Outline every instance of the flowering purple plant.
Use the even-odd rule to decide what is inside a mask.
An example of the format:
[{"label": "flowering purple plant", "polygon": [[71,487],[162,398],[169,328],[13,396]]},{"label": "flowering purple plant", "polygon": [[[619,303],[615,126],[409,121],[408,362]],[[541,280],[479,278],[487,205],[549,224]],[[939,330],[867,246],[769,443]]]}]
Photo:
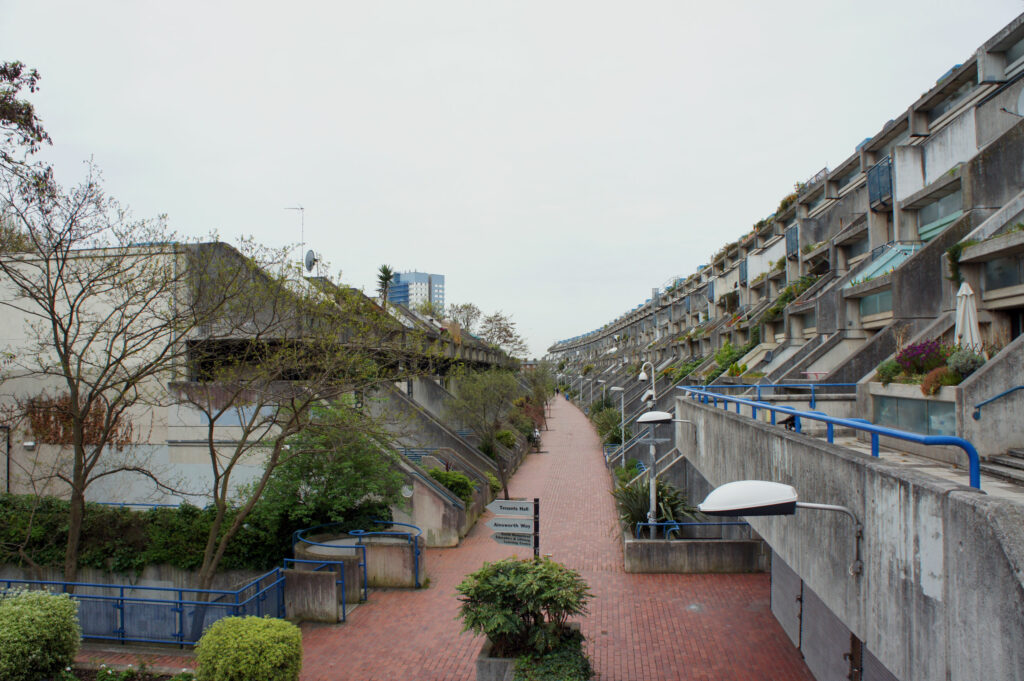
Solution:
[{"label": "flowering purple plant", "polygon": [[906,374],[919,374],[926,373],[938,367],[945,365],[946,355],[940,341],[936,339],[908,345],[896,355],[896,361],[903,369]]}]

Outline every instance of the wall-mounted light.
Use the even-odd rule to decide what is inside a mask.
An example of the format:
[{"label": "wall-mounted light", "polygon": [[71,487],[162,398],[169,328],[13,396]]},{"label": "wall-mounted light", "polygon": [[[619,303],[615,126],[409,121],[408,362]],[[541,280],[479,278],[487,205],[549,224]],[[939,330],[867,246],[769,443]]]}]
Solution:
[{"label": "wall-mounted light", "polygon": [[36,443],[33,441],[27,441],[23,442],[23,447],[28,451],[32,451],[36,448]]}]

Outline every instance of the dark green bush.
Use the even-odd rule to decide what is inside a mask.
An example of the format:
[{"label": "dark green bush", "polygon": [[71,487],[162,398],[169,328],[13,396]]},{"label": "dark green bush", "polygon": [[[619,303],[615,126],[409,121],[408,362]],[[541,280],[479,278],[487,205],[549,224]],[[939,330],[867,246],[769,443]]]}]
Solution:
[{"label": "dark green bush", "polygon": [[431,468],[428,472],[431,477],[464,501],[468,507],[473,503],[473,497],[476,487],[476,483],[463,473],[456,471],[447,471],[437,468]]},{"label": "dark green bush", "polygon": [[[500,430],[495,435],[495,440],[508,449],[514,449],[517,443],[515,435],[511,430]],[[530,433],[532,434],[533,429],[531,426]]]},{"label": "dark green bush", "polygon": [[42,591],[14,591],[0,599],[0,679],[7,681],[36,681],[53,676],[71,664],[79,648],[81,633],[77,618],[78,604],[67,594],[53,594]]},{"label": "dark green bush", "polygon": [[542,655],[524,655],[517,658],[514,674],[514,681],[587,681],[593,677],[594,672],[583,650],[583,637],[577,631],[573,635],[567,636],[556,648]]},{"label": "dark green bush", "polygon": [[545,557],[520,561],[512,558],[492,563],[486,563],[457,586],[461,603],[459,615],[463,622],[463,630],[487,636],[493,644],[492,654],[497,657],[512,657],[524,654],[545,654],[555,649],[574,634],[567,626],[568,617],[585,613],[591,593],[579,573]]},{"label": "dark green bush", "polygon": [[487,478],[489,487],[491,493],[496,495],[498,493],[503,489],[502,485],[499,479],[491,472],[487,471],[485,474]]},{"label": "dark green bush", "polygon": [[622,486],[627,484],[634,478],[641,473],[638,459],[632,458],[627,461],[625,466],[620,468],[614,468],[617,486]]},{"label": "dark green bush", "polygon": [[[644,478],[631,485],[617,487],[612,493],[615,498],[620,520],[626,524],[631,535],[635,535],[636,523],[647,522],[647,516],[650,505],[649,494],[650,486]],[[656,482],[657,500],[657,513],[656,522],[665,522],[694,520],[698,514],[697,509],[689,505],[685,497],[679,489],[659,478]]]},{"label": "dark green bush", "polygon": [[902,368],[898,362],[894,359],[890,359],[881,363],[876,370],[876,376],[883,385],[887,385],[902,373]]},{"label": "dark green bush", "polygon": [[302,667],[302,637],[298,627],[284,619],[249,617],[225,617],[212,624],[199,641],[196,647],[197,667],[196,681],[297,681]]}]

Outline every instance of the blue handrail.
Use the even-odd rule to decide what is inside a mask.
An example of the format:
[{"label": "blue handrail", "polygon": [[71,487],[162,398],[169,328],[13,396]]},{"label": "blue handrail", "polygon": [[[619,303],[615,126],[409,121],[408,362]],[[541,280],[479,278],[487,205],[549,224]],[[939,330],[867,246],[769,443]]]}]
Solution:
[{"label": "blue handrail", "polygon": [[381,520],[372,520],[371,522],[393,526],[402,526],[412,528],[416,530],[415,536],[408,532],[399,532],[381,531],[373,532],[362,530],[351,530],[348,534],[359,537],[360,544],[363,536],[396,536],[405,537],[407,541],[413,548],[414,566],[414,581],[416,589],[421,587],[418,568],[420,550],[418,538],[422,536],[422,529],[412,524]]},{"label": "blue handrail", "polygon": [[809,407],[815,409],[817,391],[821,388],[856,388],[857,383],[776,383],[774,384],[754,384],[740,385],[726,384],[702,386],[676,386],[680,388],[691,388],[707,390],[728,389],[756,389],[756,400],[762,401],[762,389],[773,389],[777,388],[794,389],[810,389]]},{"label": "blue handrail", "polygon": [[1024,385],[1018,385],[975,405],[974,410],[972,415],[974,420],[980,420],[981,414],[981,408],[986,405],[1019,390],[1024,390]]},{"label": "blue handrail", "polygon": [[955,446],[963,449],[969,459],[969,483],[971,487],[980,490],[980,462],[977,450],[968,440],[953,436],[931,435],[923,435],[872,424],[862,419],[832,417],[820,412],[802,411],[789,407],[772,405],[768,403],[723,395],[700,388],[679,387],[692,397],[706,405],[710,400],[716,408],[720,399],[727,410],[730,403],[734,403],[738,415],[742,404],[751,407],[751,417],[757,419],[757,409],[769,409],[771,416],[771,424],[775,425],[776,413],[780,412],[793,417],[794,430],[800,433],[802,418],[827,423],[827,442],[833,442],[834,427],[839,426],[872,433],[871,453],[874,458],[878,456],[878,436],[885,436],[930,446],[935,445],[944,445]]},{"label": "blue handrail", "polygon": [[366,546],[357,544],[353,545],[344,545],[340,544],[316,542],[306,538],[305,534],[314,530],[331,527],[336,527],[345,523],[336,522],[318,525],[313,527],[296,530],[293,534],[293,552],[296,544],[301,541],[312,546],[318,546],[332,548],[348,548],[361,550],[362,558],[359,566],[362,570],[363,575],[362,584],[362,590],[363,594],[361,600],[365,601],[368,597],[367,576],[367,563]]},{"label": "blue handrail", "polygon": [[636,523],[635,537],[640,539],[640,527],[664,527],[668,528],[665,533],[667,540],[670,533],[679,531],[684,527],[692,526],[705,527],[730,526],[749,526],[749,522],[741,521],[703,522],[696,521],[694,522],[684,522],[668,521],[666,522],[640,522]]}]

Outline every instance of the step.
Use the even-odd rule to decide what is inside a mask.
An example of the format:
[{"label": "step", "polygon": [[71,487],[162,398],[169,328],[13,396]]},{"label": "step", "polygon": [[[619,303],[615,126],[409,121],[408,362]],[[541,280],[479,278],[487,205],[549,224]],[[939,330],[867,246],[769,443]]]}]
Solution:
[{"label": "step", "polygon": [[1024,471],[1009,467],[997,464],[985,463],[981,463],[979,467],[982,472],[1002,479],[1011,482],[1024,485]]},{"label": "step", "polygon": [[1024,456],[1018,457],[1011,455],[996,455],[989,458],[989,463],[998,464],[1004,466],[1021,470],[1024,470]]},{"label": "step", "polygon": [[1013,457],[1020,459],[1024,459],[1024,449],[1016,449],[1012,448],[1007,450],[1007,455]]}]

